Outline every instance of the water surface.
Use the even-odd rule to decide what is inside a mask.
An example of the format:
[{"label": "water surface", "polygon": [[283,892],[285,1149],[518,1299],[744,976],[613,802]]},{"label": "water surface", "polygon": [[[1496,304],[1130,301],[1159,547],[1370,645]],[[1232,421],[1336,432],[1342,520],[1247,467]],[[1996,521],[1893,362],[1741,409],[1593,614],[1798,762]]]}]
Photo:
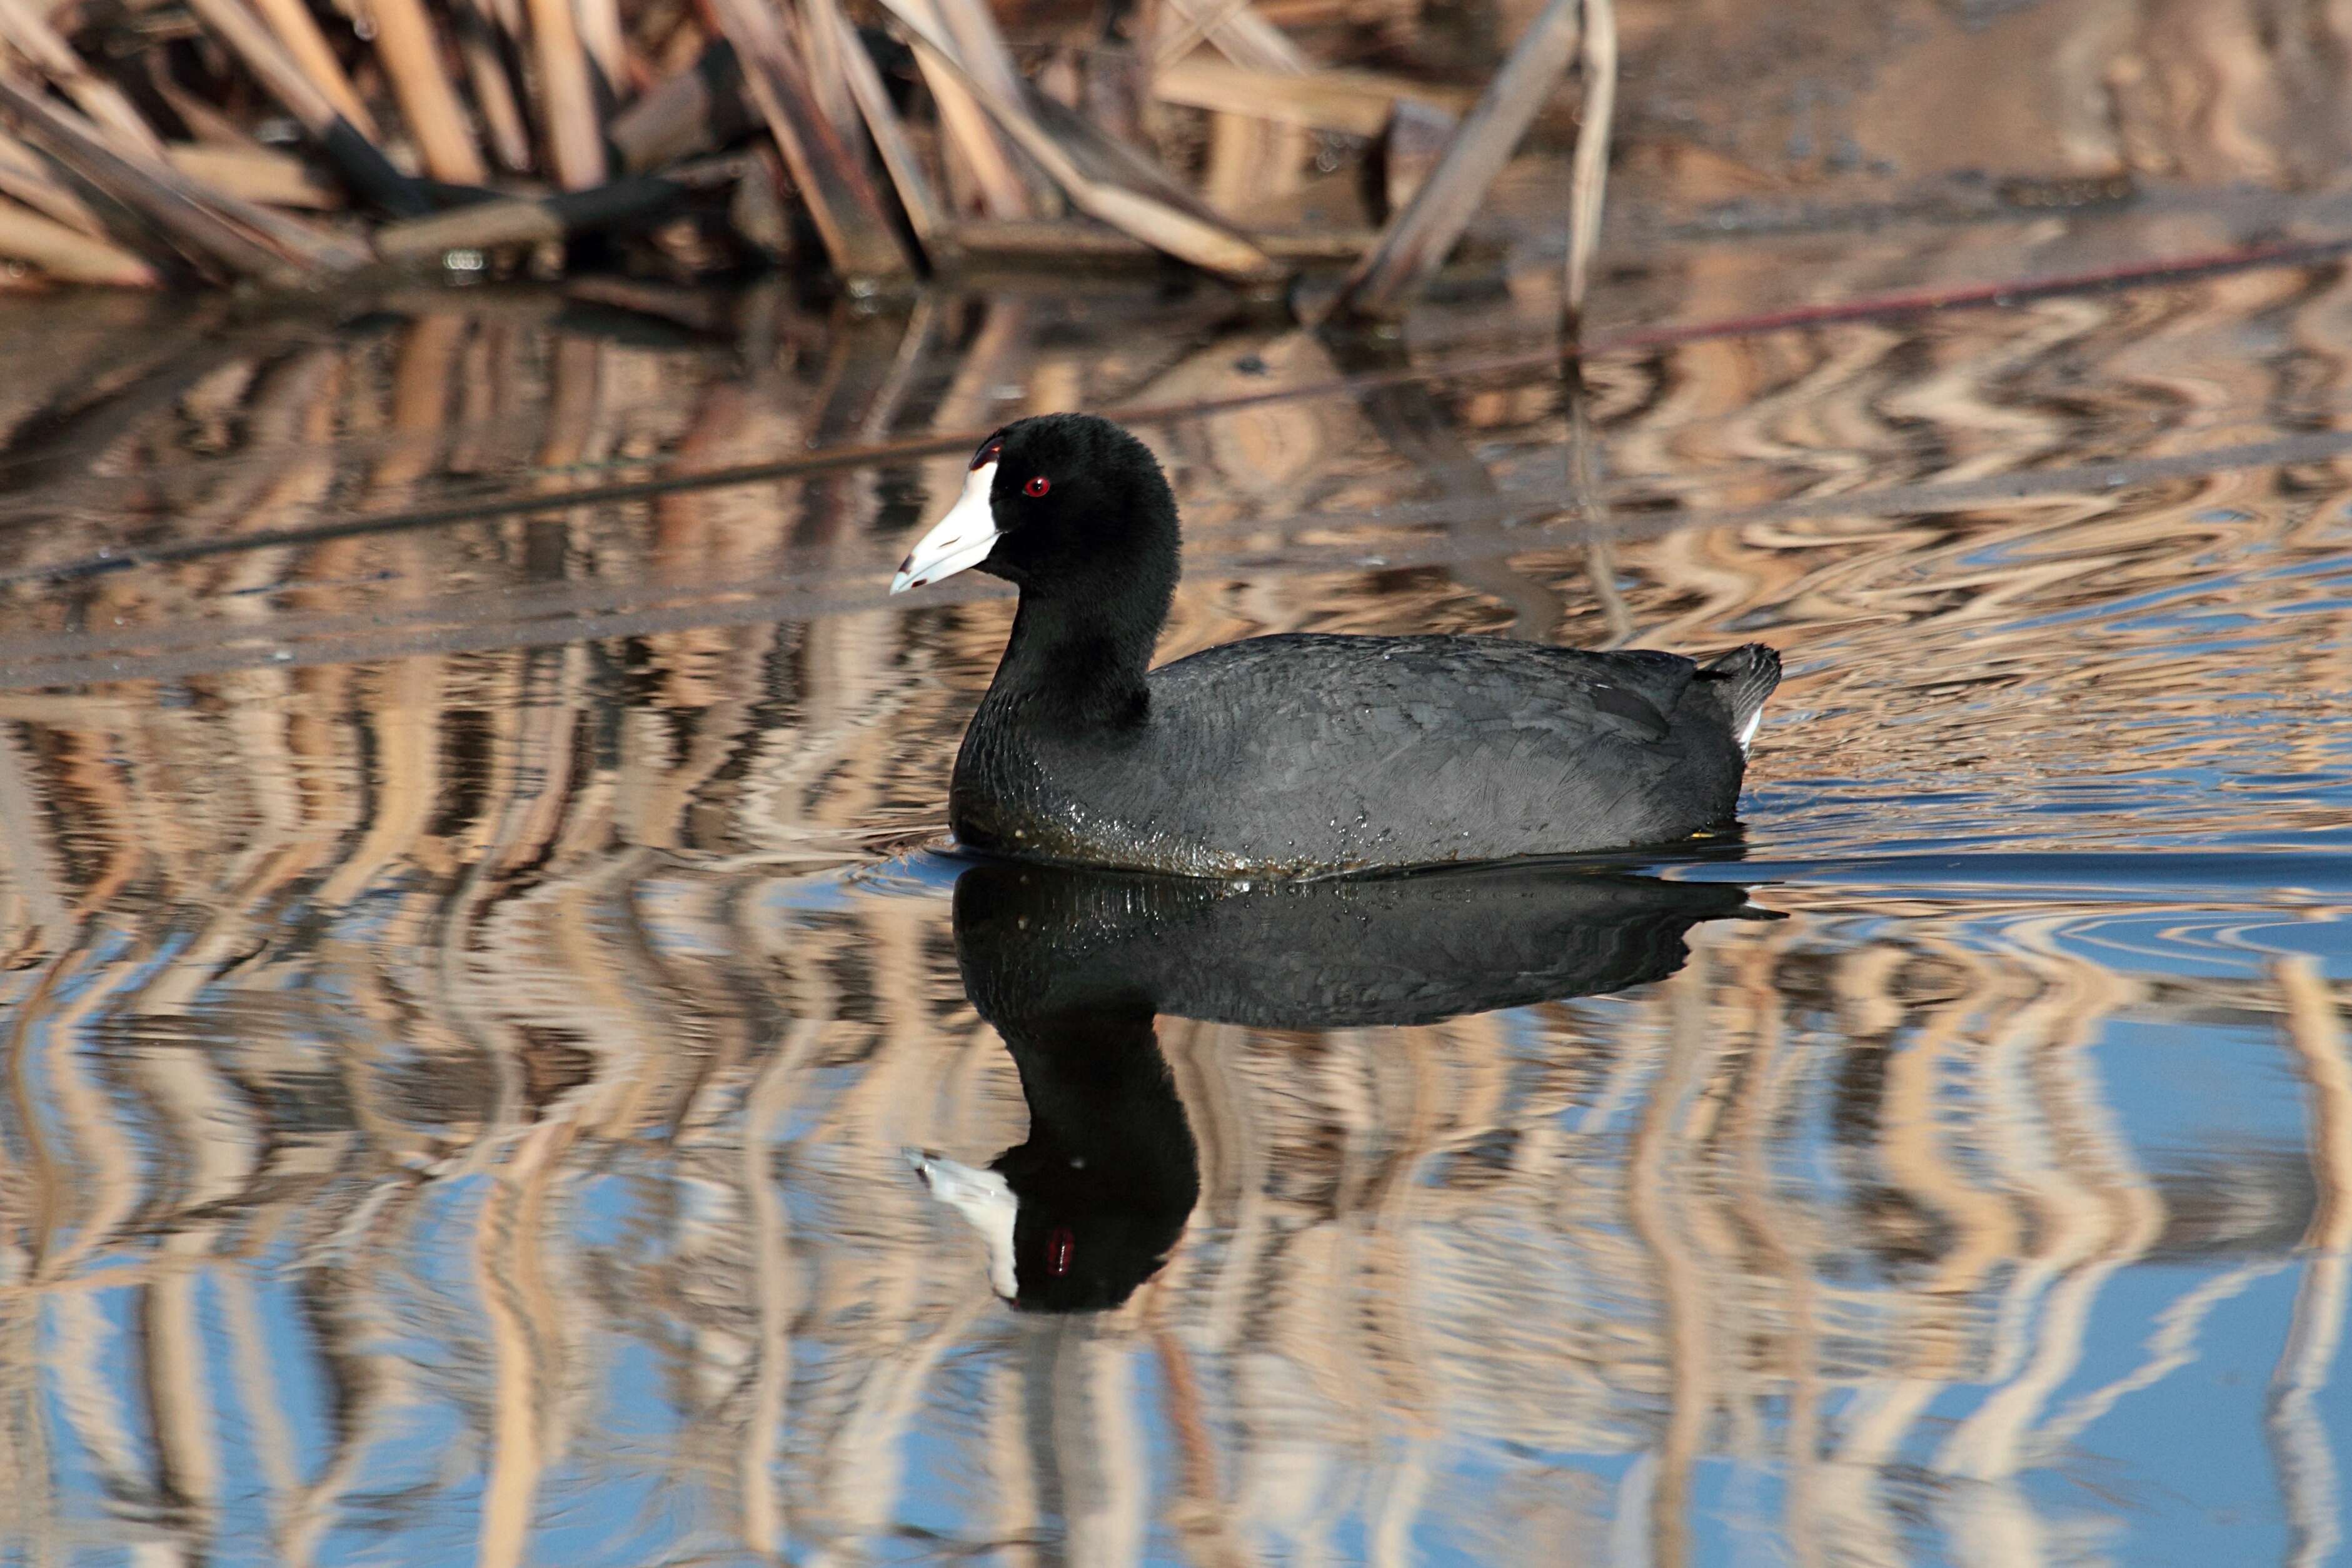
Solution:
[{"label": "water surface", "polygon": [[[2255,270],[1964,312],[1735,332],[1597,355],[1578,405],[1542,355],[1542,289],[1473,290],[1388,341],[1333,345],[1158,285],[951,292],[863,311],[740,296],[419,293],[361,321],[211,321],[146,303],[9,305],[30,373],[0,393],[0,941],[7,1073],[0,1140],[0,1561],[223,1563],[2303,1563],[2336,1556],[2349,1405],[2336,1374],[2352,1237],[2352,291],[2340,267]],[[1258,630],[1470,630],[1703,651],[1764,637],[1790,664],[1758,747],[1743,838],[1545,883],[1547,904],[1364,910],[1353,949],[1272,893],[992,892],[940,844],[947,764],[1010,619],[984,580],[888,601],[888,566],[958,483],[971,437],[1024,411],[1123,408],[1169,463],[1192,542],[1167,656]],[[1627,320],[1692,321],[1952,277],[2200,247],[2211,223],[2178,214],[1670,248],[1612,296]],[[1119,1165],[1028,1237],[1095,1310],[1001,1301],[983,1227],[932,1194],[908,1151],[970,1173],[1043,1148]]]}]

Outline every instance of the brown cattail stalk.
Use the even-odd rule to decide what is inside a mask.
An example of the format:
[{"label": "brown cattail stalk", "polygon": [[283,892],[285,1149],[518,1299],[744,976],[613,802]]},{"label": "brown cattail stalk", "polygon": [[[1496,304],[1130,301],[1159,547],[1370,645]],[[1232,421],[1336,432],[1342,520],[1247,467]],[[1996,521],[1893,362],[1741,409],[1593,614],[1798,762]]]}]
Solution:
[{"label": "brown cattail stalk", "polygon": [[443,67],[439,36],[419,0],[372,0],[377,29],[376,47],[428,172],[438,180],[462,184],[480,184],[488,175],[461,102]]},{"label": "brown cattail stalk", "polygon": [[602,184],[606,177],[606,164],[587,59],[577,31],[570,0],[529,0],[530,17],[546,104],[546,121],[557,182],[565,190],[581,190]]}]

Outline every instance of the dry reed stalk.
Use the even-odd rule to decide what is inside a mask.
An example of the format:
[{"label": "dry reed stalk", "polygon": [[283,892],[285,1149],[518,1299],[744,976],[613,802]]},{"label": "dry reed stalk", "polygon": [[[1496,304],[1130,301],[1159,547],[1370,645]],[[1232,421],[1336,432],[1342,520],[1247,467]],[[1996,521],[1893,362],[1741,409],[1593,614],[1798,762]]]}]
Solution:
[{"label": "dry reed stalk", "polygon": [[861,162],[818,112],[802,63],[788,43],[773,13],[757,0],[711,0],[712,8],[734,47],[751,94],[784,156],[837,270],[851,280],[909,277],[914,268]]},{"label": "dry reed stalk", "polygon": [[1390,222],[1378,247],[1361,259],[1344,283],[1334,310],[1342,315],[1382,320],[1400,311],[1443,263],[1513,150],[1577,51],[1580,29],[1577,22],[1580,0],[1548,0],[1461,126],[1445,154],[1405,209]]},{"label": "dry reed stalk", "polygon": [[919,242],[928,253],[947,241],[948,216],[939,201],[889,99],[887,89],[866,49],[835,0],[804,0],[803,14],[812,27],[831,32],[836,42],[836,52],[852,96],[898,194],[901,206]]},{"label": "dry reed stalk", "polygon": [[609,93],[616,100],[627,88],[627,45],[617,0],[575,0],[577,25],[583,50],[602,78]]},{"label": "dry reed stalk", "polygon": [[744,101],[742,73],[732,46],[723,39],[708,44],[689,65],[645,92],[614,118],[607,133],[625,172],[642,173],[687,156],[713,150],[759,121],[757,112]]},{"label": "dry reed stalk", "polygon": [[381,142],[381,132],[304,0],[254,0],[255,5],[273,31],[285,54],[334,110],[371,142]]},{"label": "dry reed stalk", "polygon": [[1168,0],[1160,16],[1160,42],[1151,50],[1155,62],[1162,67],[1173,64],[1203,37],[1234,64],[1255,70],[1289,74],[1308,74],[1314,68],[1284,34],[1250,9],[1247,0]]},{"label": "dry reed stalk", "polygon": [[162,282],[156,271],[135,255],[104,240],[94,238],[11,202],[0,201],[0,256],[32,264],[60,281],[126,287],[155,288]]},{"label": "dry reed stalk", "polygon": [[[956,248],[976,260],[998,259],[1026,264],[1064,258],[1091,265],[1154,264],[1167,256],[1166,250],[1121,231],[1085,221],[1044,219],[1015,222],[968,219],[952,224],[950,232]],[[1374,239],[1371,232],[1361,228],[1320,228],[1309,231],[1255,235],[1252,241],[1269,257],[1285,262],[1333,264],[1359,258]]]},{"label": "dry reed stalk", "polygon": [[691,191],[740,177],[745,168],[742,159],[731,157],[660,175],[632,175],[590,191],[566,193],[544,198],[515,198],[480,202],[425,216],[386,225],[376,233],[377,250],[387,260],[413,262],[436,258],[454,250],[482,249],[558,242],[578,235],[635,227],[662,216],[684,201]]},{"label": "dry reed stalk", "polygon": [[1381,139],[1380,150],[1383,219],[1406,208],[1440,162],[1460,124],[1455,116],[1415,100],[1399,100]]},{"label": "dry reed stalk", "polygon": [[0,132],[0,193],[80,233],[94,238],[106,238],[107,228],[81,198],[57,178],[53,170],[30,148],[13,136]]},{"label": "dry reed stalk", "polygon": [[[839,31],[828,24],[822,11],[823,0],[803,0],[792,7],[784,36],[794,45],[814,93],[816,105],[845,145],[856,148],[860,132],[861,116],[847,80],[847,64]],[[851,47],[863,50],[852,38]]]},{"label": "dry reed stalk", "polygon": [[937,30],[953,49],[955,62],[967,79],[975,82],[982,90],[1006,101],[1020,102],[1024,95],[1023,80],[992,13],[981,0],[925,0],[929,13],[935,18]]},{"label": "dry reed stalk", "polygon": [[[971,91],[961,84],[971,77],[983,91],[994,91],[1004,102],[1024,102],[1025,90],[992,13],[977,0],[916,0],[938,35],[950,43],[964,75],[939,71],[919,52],[919,64],[929,82],[942,75],[957,81],[962,103],[958,110],[972,105]],[[1049,176],[1002,143],[983,110],[984,132],[968,143],[960,140],[955,146],[977,181],[991,182],[1002,178],[988,163],[1001,159],[1010,178],[1018,180],[1023,195],[1018,205],[987,196],[989,183],[980,187],[997,216],[1012,216],[1022,207],[1030,216],[1051,216],[1060,208]]]},{"label": "dry reed stalk", "polygon": [[148,68],[148,85],[184,123],[193,142],[211,146],[258,149],[262,144],[244,124],[199,94],[175,82],[160,51],[148,51],[143,57]]},{"label": "dry reed stalk", "polygon": [[13,50],[66,93],[83,111],[114,148],[124,153],[162,162],[163,142],[127,96],[112,82],[95,76],[31,0],[0,0],[0,35]]},{"label": "dry reed stalk", "polygon": [[235,274],[280,281],[314,272],[344,270],[365,263],[367,253],[345,242],[315,233],[279,214],[215,193],[202,192],[166,163],[146,164],[122,156],[108,146],[95,127],[47,98],[14,72],[0,71],[0,107],[65,164],[125,205],[140,213],[193,254]]},{"label": "dry reed stalk", "polygon": [[306,74],[278,41],[278,35],[239,0],[188,0],[191,10],[230,48],[268,90],[300,122],[358,195],[394,214],[421,213],[430,205],[414,183],[389,162],[374,141],[341,113],[331,98]]},{"label": "dry reed stalk", "polygon": [[1089,174],[1070,145],[1047,132],[1027,104],[1002,97],[964,68],[952,45],[928,24],[909,0],[882,0],[920,47],[964,75],[965,82],[1009,135],[1058,183],[1080,209],[1171,255],[1235,281],[1268,282],[1285,276],[1287,270],[1250,240],[1213,216],[1174,204],[1164,195],[1150,194]]},{"label": "dry reed stalk", "polygon": [[440,181],[461,184],[481,184],[488,173],[457,94],[443,66],[440,37],[420,0],[371,0],[377,30],[375,47],[428,173]]},{"label": "dry reed stalk", "polygon": [[602,184],[606,177],[606,163],[587,60],[574,22],[570,0],[528,0],[530,26],[545,104],[545,122],[557,182],[563,189],[577,191]]},{"label": "dry reed stalk", "polygon": [[319,179],[303,161],[263,147],[246,148],[193,143],[169,143],[166,151],[172,166],[193,180],[247,200],[275,205],[325,211],[341,209],[345,205],[342,192]]},{"label": "dry reed stalk", "polygon": [[[943,153],[952,153],[971,177],[987,217],[1015,220],[1036,216],[1036,193],[1021,163],[1000,137],[992,120],[955,71],[927,52],[918,51],[917,61],[938,113]],[[915,0],[936,23],[936,10],[928,0]]]},{"label": "dry reed stalk", "polygon": [[1580,335],[1591,258],[1601,222],[1617,75],[1617,32],[1613,0],[1582,0],[1582,37],[1580,54],[1580,73],[1583,92],[1581,119],[1572,157],[1569,243],[1564,284],[1563,327],[1571,343]]},{"label": "dry reed stalk", "polygon": [[1206,58],[1195,58],[1160,68],[1152,79],[1152,92],[1160,101],[1363,137],[1378,136],[1397,110],[1408,103],[1427,105],[1456,115],[1470,105],[1471,95],[1455,89],[1432,87],[1371,72],[1321,70],[1307,74],[1253,69]]},{"label": "dry reed stalk", "polygon": [[463,60],[493,156],[508,173],[527,173],[534,166],[530,132],[498,41],[498,23],[478,0],[453,0],[449,17],[453,38]]}]

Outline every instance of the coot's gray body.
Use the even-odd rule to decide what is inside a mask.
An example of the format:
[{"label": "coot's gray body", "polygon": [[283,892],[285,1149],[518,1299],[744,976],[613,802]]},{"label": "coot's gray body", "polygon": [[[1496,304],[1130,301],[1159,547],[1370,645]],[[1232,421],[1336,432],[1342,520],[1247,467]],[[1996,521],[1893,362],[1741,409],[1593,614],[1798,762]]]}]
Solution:
[{"label": "coot's gray body", "polygon": [[1279,635],[1226,645],[1149,670],[1177,575],[1179,545],[1174,499],[1148,450],[1118,427],[1087,416],[1024,419],[992,437],[975,456],[962,500],[902,563],[894,593],[973,566],[1015,582],[1023,595],[1004,655],[955,763],[949,814],[958,839],[975,849],[1061,862],[1193,875],[1303,877],[1661,845],[1728,825],[1735,814],[1747,749],[1780,667],[1772,649],[1751,644],[1706,665],[1660,651],[1588,652],[1483,637]]},{"label": "coot's gray body", "polygon": [[1149,673],[1139,722],[1066,725],[1000,682],[975,714],[954,768],[950,820],[961,843],[993,852],[1192,875],[1314,875],[1664,844],[1727,825],[1735,813],[1745,763],[1739,740],[1778,673],[1769,650],[1744,650],[1712,672],[1682,657],[1654,652],[1597,653],[1475,637],[1280,635],[1215,647]]}]

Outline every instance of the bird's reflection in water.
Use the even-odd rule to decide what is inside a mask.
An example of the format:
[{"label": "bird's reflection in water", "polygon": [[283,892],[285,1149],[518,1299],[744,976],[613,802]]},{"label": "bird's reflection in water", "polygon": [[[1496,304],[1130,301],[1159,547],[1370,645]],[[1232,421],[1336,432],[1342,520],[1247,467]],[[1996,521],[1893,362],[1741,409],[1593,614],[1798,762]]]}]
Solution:
[{"label": "bird's reflection in water", "polygon": [[1200,1194],[1196,1142],[1153,1029],[1159,1014],[1279,1030],[1425,1025],[1465,1014],[1620,990],[1668,976],[1685,963],[1688,928],[1706,919],[1760,915],[1741,887],[1544,866],[1496,867],[1388,879],[1254,885],[989,862],[966,869],[954,887],[952,929],[969,999],[1011,1049],[1031,1119],[1028,1138],[982,1170],[911,1151],[909,1158],[934,1194],[963,1214],[988,1243],[992,1287],[1021,1309],[1055,1313],[1115,1309],[1164,1264]]}]

